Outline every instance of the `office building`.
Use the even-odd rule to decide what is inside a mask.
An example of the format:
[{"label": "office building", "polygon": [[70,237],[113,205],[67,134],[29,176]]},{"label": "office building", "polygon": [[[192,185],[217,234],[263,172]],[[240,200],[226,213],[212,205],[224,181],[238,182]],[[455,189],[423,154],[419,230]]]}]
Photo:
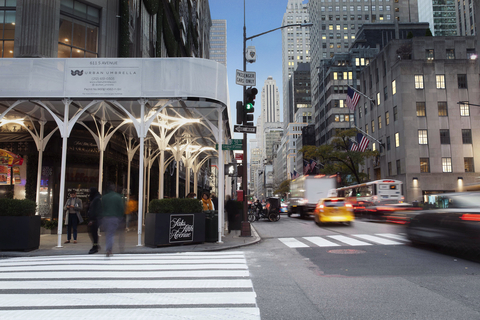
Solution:
[{"label": "office building", "polygon": [[227,66],[227,20],[212,20],[212,25],[210,29],[210,58],[226,66]]}]

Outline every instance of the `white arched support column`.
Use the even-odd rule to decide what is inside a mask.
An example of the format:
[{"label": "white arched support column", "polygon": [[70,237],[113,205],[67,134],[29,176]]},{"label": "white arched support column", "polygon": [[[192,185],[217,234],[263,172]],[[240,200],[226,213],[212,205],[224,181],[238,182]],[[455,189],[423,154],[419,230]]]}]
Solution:
[{"label": "white arched support column", "polygon": [[218,115],[218,122],[217,127],[196,109],[192,108],[194,112],[198,114],[207,124],[210,128],[215,139],[218,145],[218,171],[219,173],[218,186],[218,243],[222,243],[222,236],[224,233],[224,190],[225,186],[224,181],[224,169],[223,152],[222,147],[224,135],[223,129],[224,127],[223,112],[225,108],[224,106],[220,106],[216,108]]}]

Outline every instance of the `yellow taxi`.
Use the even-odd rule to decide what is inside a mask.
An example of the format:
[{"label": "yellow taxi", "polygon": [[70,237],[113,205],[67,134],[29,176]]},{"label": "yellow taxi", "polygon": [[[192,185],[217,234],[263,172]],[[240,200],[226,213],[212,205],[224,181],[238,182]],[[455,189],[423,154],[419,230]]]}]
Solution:
[{"label": "yellow taxi", "polygon": [[345,198],[341,197],[334,197],[328,198],[321,199],[318,203],[314,212],[314,219],[317,224],[328,223],[345,223],[349,226],[354,220],[354,213],[352,204],[347,202]]}]

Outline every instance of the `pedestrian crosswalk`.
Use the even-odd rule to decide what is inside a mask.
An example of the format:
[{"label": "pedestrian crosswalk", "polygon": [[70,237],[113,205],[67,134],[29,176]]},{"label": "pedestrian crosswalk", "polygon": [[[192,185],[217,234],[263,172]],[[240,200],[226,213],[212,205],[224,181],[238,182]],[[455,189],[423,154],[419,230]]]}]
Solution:
[{"label": "pedestrian crosswalk", "polygon": [[294,237],[286,238],[278,238],[282,243],[291,248],[323,247],[352,246],[390,245],[402,245],[408,242],[404,234],[382,233],[372,235],[364,234],[340,235],[315,236],[292,238]]},{"label": "pedestrian crosswalk", "polygon": [[253,320],[260,319],[260,313],[256,303],[256,296],[243,252],[213,252],[209,253],[197,253],[118,255],[108,258],[98,255],[72,256],[54,256],[15,258],[0,260],[0,319],[39,319],[43,318],[64,319],[235,319]]}]

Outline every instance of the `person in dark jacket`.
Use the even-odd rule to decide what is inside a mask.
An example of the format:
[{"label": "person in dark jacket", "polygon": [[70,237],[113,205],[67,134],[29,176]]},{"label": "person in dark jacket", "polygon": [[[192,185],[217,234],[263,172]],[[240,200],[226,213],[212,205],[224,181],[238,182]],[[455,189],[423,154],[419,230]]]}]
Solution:
[{"label": "person in dark jacket", "polygon": [[112,183],[108,188],[107,192],[102,198],[102,223],[105,227],[106,235],[106,256],[108,257],[112,255],[112,251],[115,232],[117,231],[123,220],[125,211],[124,206],[124,201],[121,195],[116,192],[116,186]]},{"label": "person in dark jacket", "polygon": [[237,206],[234,200],[231,199],[230,195],[225,196],[227,201],[226,200],[225,208],[227,212],[228,218],[228,233],[232,232],[230,231],[232,230],[236,230],[240,229],[238,225],[240,221],[240,216],[238,213]]},{"label": "person in dark jacket", "polygon": [[218,210],[218,199],[215,193],[212,192],[211,195],[211,199],[213,206],[213,210]]},{"label": "person in dark jacket", "polygon": [[92,187],[89,191],[90,191],[89,196],[90,203],[88,213],[87,212],[89,221],[88,225],[90,237],[92,241],[93,245],[89,252],[91,254],[97,253],[100,248],[98,244],[98,232],[99,222],[102,215],[102,211],[101,196],[97,188]]}]

